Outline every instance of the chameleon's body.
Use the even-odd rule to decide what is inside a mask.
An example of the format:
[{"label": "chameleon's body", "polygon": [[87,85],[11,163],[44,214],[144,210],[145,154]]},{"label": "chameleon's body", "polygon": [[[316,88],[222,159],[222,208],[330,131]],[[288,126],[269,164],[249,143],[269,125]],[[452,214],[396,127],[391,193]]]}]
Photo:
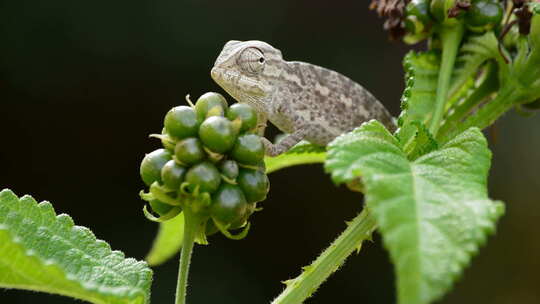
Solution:
[{"label": "chameleon's body", "polygon": [[211,72],[212,78],[239,102],[253,105],[259,114],[260,130],[263,134],[267,119],[282,131],[291,134],[275,145],[265,141],[268,155],[277,155],[286,151],[303,139],[317,145],[325,145],[339,135],[349,131],[372,118],[378,120],[391,130],[396,129],[392,117],[380,102],[361,86],[348,78],[336,72],[304,62],[290,62],[283,60],[281,52],[263,41],[229,41],[224,47]]}]

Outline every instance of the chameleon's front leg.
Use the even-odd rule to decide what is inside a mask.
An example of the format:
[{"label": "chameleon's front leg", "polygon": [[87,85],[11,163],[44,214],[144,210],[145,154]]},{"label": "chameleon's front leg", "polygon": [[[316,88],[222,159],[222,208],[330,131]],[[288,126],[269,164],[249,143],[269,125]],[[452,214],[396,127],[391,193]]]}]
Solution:
[{"label": "chameleon's front leg", "polygon": [[287,151],[302,140],[312,131],[315,126],[309,125],[299,129],[288,135],[276,144],[274,144],[267,139],[263,137],[262,140],[266,151],[266,155],[271,156],[276,156]]},{"label": "chameleon's front leg", "polygon": [[267,125],[267,116],[263,113],[262,112],[258,112],[258,116],[256,128],[256,134],[262,137],[264,136],[265,129]]}]

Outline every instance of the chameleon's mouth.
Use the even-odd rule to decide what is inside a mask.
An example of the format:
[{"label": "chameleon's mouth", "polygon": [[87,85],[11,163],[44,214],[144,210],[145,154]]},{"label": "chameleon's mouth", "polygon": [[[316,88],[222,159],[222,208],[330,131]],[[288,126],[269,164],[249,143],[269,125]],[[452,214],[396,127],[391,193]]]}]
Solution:
[{"label": "chameleon's mouth", "polygon": [[217,67],[213,67],[210,74],[213,80],[220,86],[230,95],[238,101],[248,103],[250,104],[260,111],[264,111],[264,105],[261,100],[261,96],[264,96],[264,90],[257,81],[244,76],[235,71]]},{"label": "chameleon's mouth", "polygon": [[238,72],[216,67],[211,68],[211,75],[212,79],[230,94],[234,96],[243,92],[248,92],[254,95],[264,95],[264,90],[260,86],[259,82],[255,80],[238,73]]},{"label": "chameleon's mouth", "polygon": [[221,78],[219,77],[221,73],[220,74],[220,70],[223,70],[216,67],[215,67],[211,69],[211,74],[210,72],[212,79],[218,83],[220,82],[217,80]]}]

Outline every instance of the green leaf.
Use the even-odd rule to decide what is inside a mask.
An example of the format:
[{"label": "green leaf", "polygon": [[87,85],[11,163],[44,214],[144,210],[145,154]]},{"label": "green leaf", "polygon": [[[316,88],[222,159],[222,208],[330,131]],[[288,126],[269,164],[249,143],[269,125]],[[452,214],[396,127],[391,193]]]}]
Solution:
[{"label": "green leaf", "polygon": [[487,143],[481,132],[475,128],[469,129],[438,149],[409,162],[396,139],[379,123],[372,121],[349,133],[338,138],[329,145],[326,170],[332,173],[333,180],[341,184],[361,175],[366,188],[366,202],[376,219],[396,269],[398,296],[399,303],[416,304],[429,303],[439,298],[448,290],[486,238],[487,234],[493,232],[496,221],[504,211],[503,203],[490,201],[487,196],[487,178],[491,154],[487,147]]},{"label": "green leaf", "polygon": [[413,148],[409,151],[405,151],[407,155],[409,160],[413,160],[438,148],[438,144],[433,137],[425,125],[418,122],[413,122],[414,126],[415,124],[418,130],[415,136],[414,145],[409,145]]},{"label": "green leaf", "polygon": [[401,106],[403,111],[399,118],[398,124],[400,128],[397,132],[397,136],[406,151],[410,151],[414,149],[414,139],[418,130],[418,123],[425,124],[431,117],[435,105],[439,67],[440,58],[435,52],[417,53],[411,51],[404,57],[404,67],[406,71],[406,86],[402,98]]},{"label": "green leaf", "polygon": [[517,105],[530,103],[540,99],[540,69],[537,68],[540,66],[540,15],[534,15],[531,22],[531,31],[528,36],[520,35],[517,40],[517,53],[510,64],[499,64],[499,79],[500,87],[494,99],[486,103],[477,109],[454,129],[446,133],[442,138],[438,138],[442,143],[450,139],[456,135],[471,127],[477,127],[482,129],[492,124],[505,113]]},{"label": "green leaf", "polygon": [[73,220],[66,214],[57,215],[49,202],[38,203],[28,195],[19,199],[11,190],[2,190],[0,194],[0,287],[40,291],[68,296],[100,304],[128,304],[149,303],[152,270],[144,263],[131,258],[125,258],[122,252],[112,250],[106,242],[96,239],[90,230],[84,227],[74,225]]},{"label": "green leaf", "polygon": [[288,167],[297,165],[319,163],[323,163],[326,156],[325,147],[316,146],[309,143],[305,141],[302,141],[285,153],[279,155],[274,157],[265,157],[266,172],[269,173]]},{"label": "green leaf", "polygon": [[155,239],[151,249],[146,258],[149,265],[156,266],[165,262],[175,255],[181,249],[184,232],[184,216],[182,212],[177,216],[170,220],[160,223],[158,234]]},{"label": "green leaf", "polygon": [[528,3],[531,8],[532,12],[537,15],[540,15],[540,2],[536,1],[537,2],[530,2]]},{"label": "green leaf", "polygon": [[538,67],[540,64],[540,15],[536,14],[532,17],[530,33],[527,37],[520,37],[518,41],[518,53],[514,61],[509,74],[503,86],[520,92],[521,97],[518,103],[525,103],[533,101],[540,98],[540,70]]},{"label": "green leaf", "polygon": [[489,59],[495,59],[502,65],[506,65],[498,49],[498,41],[493,32],[490,31],[480,36],[470,36],[460,49],[459,55],[456,60],[456,67],[452,77],[451,87],[449,91],[449,96],[453,96],[459,93],[467,82],[475,78],[478,73],[479,68]]}]

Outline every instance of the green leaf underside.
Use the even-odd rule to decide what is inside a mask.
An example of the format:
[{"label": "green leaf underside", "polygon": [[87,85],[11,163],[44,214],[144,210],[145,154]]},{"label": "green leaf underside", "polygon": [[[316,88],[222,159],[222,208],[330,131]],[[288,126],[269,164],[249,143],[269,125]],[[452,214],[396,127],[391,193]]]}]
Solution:
[{"label": "green leaf underside", "polygon": [[156,266],[165,262],[178,253],[182,245],[184,230],[184,216],[182,212],[179,215],[172,219],[159,224],[159,231],[153,244],[151,249],[146,258],[146,261],[152,266]]},{"label": "green leaf underside", "polygon": [[317,146],[309,143],[305,141],[302,141],[285,153],[274,157],[265,157],[266,172],[269,173],[288,167],[298,165],[319,163],[323,163],[326,157],[325,147]]},{"label": "green leaf underside", "polygon": [[417,125],[413,124],[415,121],[424,124],[430,119],[435,105],[440,58],[435,52],[417,53],[410,51],[404,59],[404,65],[406,72],[406,87],[402,97],[401,106],[403,111],[399,119],[399,129],[396,134],[405,150],[409,152],[415,148],[414,138],[418,130]]},{"label": "green leaf underside", "polygon": [[416,304],[428,303],[439,298],[448,290],[486,238],[487,234],[493,232],[496,220],[504,213],[504,204],[489,200],[487,196],[487,176],[491,156],[485,139],[479,129],[471,128],[438,149],[409,162],[396,139],[379,123],[372,121],[338,138],[329,145],[326,170],[332,173],[333,180],[338,183],[346,182],[361,175],[366,188],[366,202],[376,219],[396,269],[399,303]]},{"label": "green leaf underside", "polygon": [[480,36],[471,36],[463,45],[460,49],[460,53],[456,60],[456,68],[453,74],[452,81],[452,85],[450,89],[450,96],[454,95],[465,82],[470,79],[475,77],[480,66],[490,59],[497,59],[500,63],[505,64],[503,59],[500,55],[498,49],[498,41],[493,32],[490,31]]},{"label": "green leaf underside", "polygon": [[51,204],[47,202],[37,203],[30,195],[19,198],[9,190],[2,190],[0,194],[0,287],[33,290],[69,296],[95,303],[148,303],[152,276],[152,271],[146,264],[124,256],[121,251],[112,251],[108,243],[96,239],[92,232],[85,227],[75,226],[70,216],[63,214],[57,216]]}]

